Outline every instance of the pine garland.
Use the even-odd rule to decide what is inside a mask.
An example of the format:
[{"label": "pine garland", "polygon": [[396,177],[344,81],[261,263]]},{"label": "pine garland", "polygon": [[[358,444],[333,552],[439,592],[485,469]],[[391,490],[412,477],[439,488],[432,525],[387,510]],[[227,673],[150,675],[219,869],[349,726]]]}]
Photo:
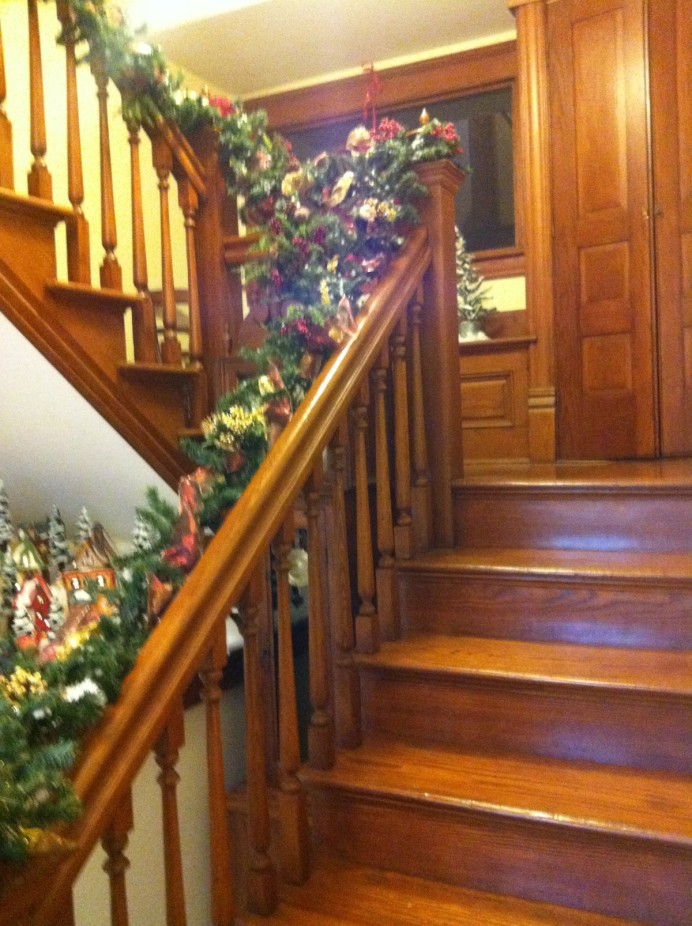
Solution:
[{"label": "pine garland", "polygon": [[[207,126],[216,130],[229,194],[245,196],[245,215],[261,227],[260,247],[270,258],[255,265],[249,287],[252,299],[269,309],[268,336],[262,348],[248,355],[258,372],[221,399],[215,413],[204,423],[205,440],[183,442],[189,458],[214,474],[202,498],[201,524],[215,529],[240,496],[265,457],[273,437],[304,398],[318,367],[353,330],[353,320],[418,218],[415,203],[424,193],[412,168],[423,161],[458,157],[461,147],[452,126],[430,119],[411,132],[385,118],[374,133],[361,126],[352,132],[342,150],[300,165],[285,141],[267,131],[266,113],[246,113],[239,103],[180,94],[180,78],[171,75],[160,50],[147,45],[127,27],[118,8],[103,0],[68,0],[74,18],[60,37],[77,42],[82,60],[104,70],[121,90],[125,122],[154,125],[162,119],[174,120],[188,136]],[[118,590],[108,594],[113,609],[97,625],[62,642],[53,662],[17,649],[10,635],[0,640],[0,860],[21,861],[32,849],[31,831],[74,819],[80,809],[68,778],[84,732],[98,722],[107,703],[113,703],[150,630],[147,607],[151,576],[170,587],[173,595],[186,576],[163,556],[173,539],[178,512],[152,489],[137,514],[137,539],[132,553],[117,562]],[[56,508],[51,519],[50,542],[54,562],[64,559],[64,528]],[[0,551],[13,534],[6,498],[0,482]],[[12,608],[7,589],[15,585],[10,557],[5,557],[0,618]],[[85,509],[77,527],[85,540],[92,526]]]}]

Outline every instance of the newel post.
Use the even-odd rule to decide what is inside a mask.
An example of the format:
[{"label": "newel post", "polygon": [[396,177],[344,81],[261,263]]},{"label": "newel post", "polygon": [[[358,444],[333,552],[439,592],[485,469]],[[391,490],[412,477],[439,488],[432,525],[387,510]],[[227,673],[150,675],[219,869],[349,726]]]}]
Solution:
[{"label": "newel post", "polygon": [[456,298],[456,284],[454,199],[464,175],[450,161],[424,163],[417,170],[419,180],[428,188],[428,195],[420,208],[422,222],[427,228],[433,261],[424,281],[424,302],[420,332],[423,388],[427,411],[426,434],[429,456],[432,509],[433,544],[438,547],[453,546],[453,522],[452,481],[463,474],[461,409]]}]

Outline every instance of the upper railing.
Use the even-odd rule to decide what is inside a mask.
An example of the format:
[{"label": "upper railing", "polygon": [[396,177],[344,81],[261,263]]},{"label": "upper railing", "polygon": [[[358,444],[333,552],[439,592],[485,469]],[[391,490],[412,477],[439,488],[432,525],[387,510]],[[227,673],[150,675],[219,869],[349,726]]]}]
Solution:
[{"label": "upper railing", "polygon": [[[238,606],[245,645],[248,799],[250,847],[249,898],[252,908],[269,913],[276,901],[276,877],[269,853],[268,786],[278,784],[281,876],[301,882],[309,871],[309,844],[305,797],[296,774],[300,764],[288,577],[297,499],[307,527],[309,564],[309,623],[311,719],[308,734],[310,763],[324,769],[332,764],[336,744],[353,748],[360,740],[358,683],[353,650],[376,651],[380,639],[397,636],[395,562],[424,548],[451,544],[451,483],[461,463],[454,285],[453,197],[460,176],[449,163],[435,163],[422,167],[418,174],[429,190],[423,228],[417,229],[369,300],[354,335],[328,363],[148,641],[117,702],[87,742],[73,780],[85,812],[68,834],[75,847],[61,858],[35,860],[0,901],[0,925],[71,923],[71,888],[81,866],[100,837],[106,852],[114,925],[128,923],[124,851],[132,821],[131,784],[150,750],[154,750],[161,774],[168,923],[185,922],[175,770],[182,734],[182,695],[195,675],[200,674],[206,702],[213,924],[231,926],[234,906],[222,762],[218,683],[226,660],[224,622],[232,606]],[[274,672],[260,661],[259,649],[271,650],[272,605],[268,579],[269,550],[276,576],[278,690],[275,715],[271,684]],[[352,504],[356,529],[348,536],[346,510]]]}]

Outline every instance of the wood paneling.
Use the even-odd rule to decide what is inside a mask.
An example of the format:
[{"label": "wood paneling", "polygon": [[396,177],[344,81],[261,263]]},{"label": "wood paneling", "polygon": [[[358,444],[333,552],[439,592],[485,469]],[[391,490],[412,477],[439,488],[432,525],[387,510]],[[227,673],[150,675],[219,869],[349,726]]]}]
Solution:
[{"label": "wood paneling", "polygon": [[653,170],[656,261],[656,295],[658,315],[659,355],[659,375],[661,402],[661,441],[663,454],[679,454],[692,452],[692,3],[688,0],[661,0],[650,5],[651,109],[653,136]]},{"label": "wood paneling", "polygon": [[556,342],[560,455],[565,458],[612,458],[654,455],[656,448],[653,313],[650,295],[651,272],[647,148],[645,26],[642,4],[635,0],[565,0],[548,6],[549,46],[559,51],[550,60],[555,237],[559,244],[555,251]]}]

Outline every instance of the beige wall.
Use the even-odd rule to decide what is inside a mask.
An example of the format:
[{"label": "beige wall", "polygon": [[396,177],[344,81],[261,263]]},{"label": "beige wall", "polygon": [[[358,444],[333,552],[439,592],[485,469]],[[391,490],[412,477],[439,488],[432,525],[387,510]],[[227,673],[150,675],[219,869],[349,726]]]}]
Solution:
[{"label": "beige wall", "polygon": [[[12,123],[15,173],[15,186],[18,192],[26,192],[26,174],[31,164],[28,92],[29,82],[27,8],[26,0],[3,0],[0,9],[5,56],[7,84],[6,110]],[[53,177],[53,198],[56,203],[67,204],[66,101],[65,53],[55,42],[59,27],[53,3],[39,3],[44,83],[47,144],[46,162]],[[87,65],[78,67],[78,84],[85,191],[84,212],[90,224],[92,280],[98,282],[98,269],[103,253],[101,243],[98,114],[94,82]],[[113,179],[118,242],[117,255],[123,270],[123,287],[132,290],[132,272],[130,160],[127,132],[119,113],[120,102],[117,90],[111,86],[109,101]],[[144,136],[141,147],[145,227],[150,288],[159,288],[161,279],[159,201],[156,177],[151,165],[151,148]],[[173,180],[170,195],[175,283],[184,289],[187,285],[182,215],[178,209],[175,184]],[[66,279],[64,234],[57,234],[59,276]]]}]

